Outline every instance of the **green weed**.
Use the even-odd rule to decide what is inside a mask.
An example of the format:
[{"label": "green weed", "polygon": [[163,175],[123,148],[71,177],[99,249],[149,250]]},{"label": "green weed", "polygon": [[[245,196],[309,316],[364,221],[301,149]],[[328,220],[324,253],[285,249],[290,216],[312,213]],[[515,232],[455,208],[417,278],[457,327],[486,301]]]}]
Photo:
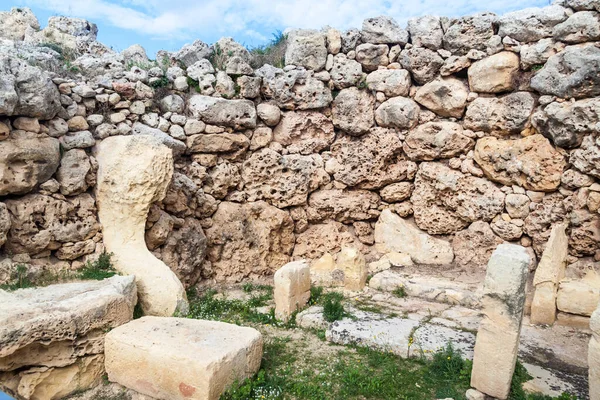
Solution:
[{"label": "green weed", "polygon": [[405,298],[407,295],[406,291],[404,287],[400,285],[395,289],[392,292],[393,295],[399,298]]},{"label": "green weed", "polygon": [[323,296],[323,313],[324,317],[327,322],[332,322],[340,320],[344,318],[346,314],[343,304],[342,305],[343,295],[336,292],[330,292]]}]

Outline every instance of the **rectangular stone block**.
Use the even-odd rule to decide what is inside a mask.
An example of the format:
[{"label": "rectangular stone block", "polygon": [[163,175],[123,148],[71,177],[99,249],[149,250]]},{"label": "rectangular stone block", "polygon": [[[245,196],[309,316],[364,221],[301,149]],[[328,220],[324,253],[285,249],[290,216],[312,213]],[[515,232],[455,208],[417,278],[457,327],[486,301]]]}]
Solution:
[{"label": "rectangular stone block", "polygon": [[288,263],[281,268],[275,273],[274,280],[275,314],[276,318],[280,320],[287,321],[294,311],[304,307],[307,303],[310,297],[310,267],[307,261],[301,260]]},{"label": "rectangular stone block", "polygon": [[484,317],[480,325],[475,344],[471,385],[481,392],[499,399],[507,399],[517,357],[525,297],[526,282],[530,259],[525,249],[520,246],[509,244],[500,244],[493,253],[488,263],[482,301]]},{"label": "rectangular stone block", "polygon": [[106,335],[105,350],[105,365],[109,380],[156,399],[169,400],[199,399],[204,400],[216,400],[235,381],[240,382],[256,373],[260,367],[263,343],[261,334],[254,329],[220,322],[177,318],[143,317],[113,330]]},{"label": "rectangular stone block", "polygon": [[364,257],[360,251],[351,247],[343,247],[337,257],[336,267],[344,271],[344,285],[345,289],[353,291],[360,291],[365,287],[368,274],[368,271]]},{"label": "rectangular stone block", "polygon": [[591,316],[600,302],[600,288],[595,287],[584,280],[574,281],[576,280],[564,280],[560,283],[557,298],[557,306],[559,310],[564,312],[586,316]]}]

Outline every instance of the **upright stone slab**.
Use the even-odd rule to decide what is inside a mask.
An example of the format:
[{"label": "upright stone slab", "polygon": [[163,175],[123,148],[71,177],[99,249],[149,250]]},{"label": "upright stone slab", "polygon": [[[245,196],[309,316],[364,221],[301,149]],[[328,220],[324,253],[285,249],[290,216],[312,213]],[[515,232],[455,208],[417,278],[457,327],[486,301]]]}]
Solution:
[{"label": "upright stone slab", "polygon": [[219,322],[180,318],[144,317],[113,330],[107,334],[105,342],[105,364],[109,380],[156,399],[165,400],[217,400],[228,387],[235,382],[240,382],[254,375],[260,367],[263,343],[261,334],[256,329]]},{"label": "upright stone slab", "polygon": [[501,399],[506,399],[509,393],[511,380],[514,372],[517,357],[525,297],[525,290],[528,270],[530,259],[525,249],[521,246],[509,244],[500,244],[493,253],[488,263],[486,276],[484,284],[484,295],[482,300],[484,316],[479,328],[475,345],[471,385],[478,390],[488,395]]},{"label": "upright stone slab", "polygon": [[592,331],[592,336],[590,340],[588,354],[589,378],[589,390],[590,400],[600,400],[600,304],[599,306],[592,315],[590,321],[590,328]]},{"label": "upright stone slab", "polygon": [[537,267],[533,283],[535,287],[535,291],[531,308],[531,322],[535,324],[553,324],[556,318],[557,300],[557,294],[560,280],[564,277],[567,260],[568,250],[568,237],[565,232],[566,224],[559,224],[554,226],[541,259]]},{"label": "upright stone slab", "polygon": [[360,251],[351,247],[343,247],[337,257],[337,267],[344,272],[344,286],[347,290],[356,291],[362,290],[365,287],[367,278],[368,270],[364,257]]},{"label": "upright stone slab", "polygon": [[274,280],[275,285],[274,292],[275,301],[276,305],[275,310],[275,315],[278,320],[288,321],[293,312],[305,306],[310,298],[310,267],[307,261],[301,260],[288,263],[281,268],[275,273]]}]

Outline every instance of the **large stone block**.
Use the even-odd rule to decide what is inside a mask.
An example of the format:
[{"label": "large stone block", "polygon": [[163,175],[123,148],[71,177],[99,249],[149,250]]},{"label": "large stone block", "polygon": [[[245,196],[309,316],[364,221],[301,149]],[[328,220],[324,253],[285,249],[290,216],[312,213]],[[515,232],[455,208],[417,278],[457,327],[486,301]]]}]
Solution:
[{"label": "large stone block", "polygon": [[344,272],[344,286],[346,290],[357,291],[361,290],[365,287],[367,278],[368,271],[364,257],[358,249],[350,247],[343,247],[337,258],[337,268]]},{"label": "large stone block", "polygon": [[592,336],[590,340],[588,354],[589,378],[589,388],[590,400],[596,400],[600,399],[600,306],[594,312],[590,320],[590,328],[592,331]]},{"label": "large stone block", "polygon": [[219,322],[177,318],[144,317],[108,332],[105,343],[105,364],[109,380],[156,399],[167,400],[182,400],[186,399],[215,400],[235,381],[240,382],[256,373],[259,369],[262,355],[262,335],[254,329]]},{"label": "large stone block", "polygon": [[530,261],[526,249],[520,246],[509,244],[501,244],[493,253],[488,265],[484,286],[484,295],[482,299],[484,316],[479,328],[475,345],[471,385],[478,390],[488,395],[505,400],[508,396],[517,358],[525,297],[525,289]]},{"label": "large stone block", "polygon": [[582,279],[584,280],[565,280],[561,281],[558,290],[556,301],[556,305],[559,310],[565,312],[579,315],[590,316],[600,303],[600,282],[591,280]]},{"label": "large stone block", "polygon": [[275,317],[280,320],[287,321],[295,311],[304,307],[307,303],[310,297],[310,265],[304,260],[289,263],[280,268],[274,275]]},{"label": "large stone block", "polygon": [[535,288],[531,311],[531,322],[539,324],[553,324],[556,316],[556,302],[559,283],[565,275],[565,270],[567,262],[568,250],[568,238],[565,224],[557,224],[553,228],[541,259],[537,267],[533,283]]}]

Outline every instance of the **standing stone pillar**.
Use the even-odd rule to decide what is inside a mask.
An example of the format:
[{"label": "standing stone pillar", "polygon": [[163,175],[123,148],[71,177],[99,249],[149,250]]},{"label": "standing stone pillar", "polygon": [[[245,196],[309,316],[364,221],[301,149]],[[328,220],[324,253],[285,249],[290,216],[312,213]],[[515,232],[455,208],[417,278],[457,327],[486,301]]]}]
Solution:
[{"label": "standing stone pillar", "polygon": [[149,210],[152,203],[164,199],[173,173],[173,160],[172,151],[157,139],[150,136],[116,136],[105,139],[97,147],[96,157],[99,165],[96,196],[99,218],[103,231],[103,239],[106,250],[114,255],[115,268],[124,274],[135,275],[141,307],[145,315],[170,316],[177,312],[185,313],[188,309],[188,303],[183,285],[171,269],[148,250],[145,240],[145,227]]},{"label": "standing stone pillar", "polygon": [[475,344],[471,386],[488,395],[501,399],[507,399],[510,389],[510,385],[516,364],[525,298],[525,290],[530,259],[525,249],[521,246],[509,244],[501,244],[494,251],[488,263],[482,301],[484,317],[480,325]]},{"label": "standing stone pillar", "polygon": [[566,229],[566,224],[558,224],[553,227],[550,237],[547,243],[541,259],[537,267],[533,283],[535,288],[533,300],[531,307],[531,322],[535,324],[554,324],[556,317],[556,312],[557,294],[560,281],[564,278],[568,252],[568,238],[565,231]]},{"label": "standing stone pillar", "polygon": [[589,343],[588,355],[589,377],[589,390],[590,400],[600,400],[600,304],[592,315],[590,321],[590,328],[592,331],[592,336]]},{"label": "standing stone pillar", "polygon": [[360,291],[365,287],[368,274],[368,271],[364,257],[360,251],[351,247],[343,247],[337,257],[337,267],[343,271],[344,271],[344,285],[345,289],[353,291]]},{"label": "standing stone pillar", "polygon": [[288,321],[293,312],[305,306],[310,298],[310,267],[307,261],[301,259],[300,261],[290,262],[275,272],[274,280],[275,314],[277,319],[284,321]]}]

